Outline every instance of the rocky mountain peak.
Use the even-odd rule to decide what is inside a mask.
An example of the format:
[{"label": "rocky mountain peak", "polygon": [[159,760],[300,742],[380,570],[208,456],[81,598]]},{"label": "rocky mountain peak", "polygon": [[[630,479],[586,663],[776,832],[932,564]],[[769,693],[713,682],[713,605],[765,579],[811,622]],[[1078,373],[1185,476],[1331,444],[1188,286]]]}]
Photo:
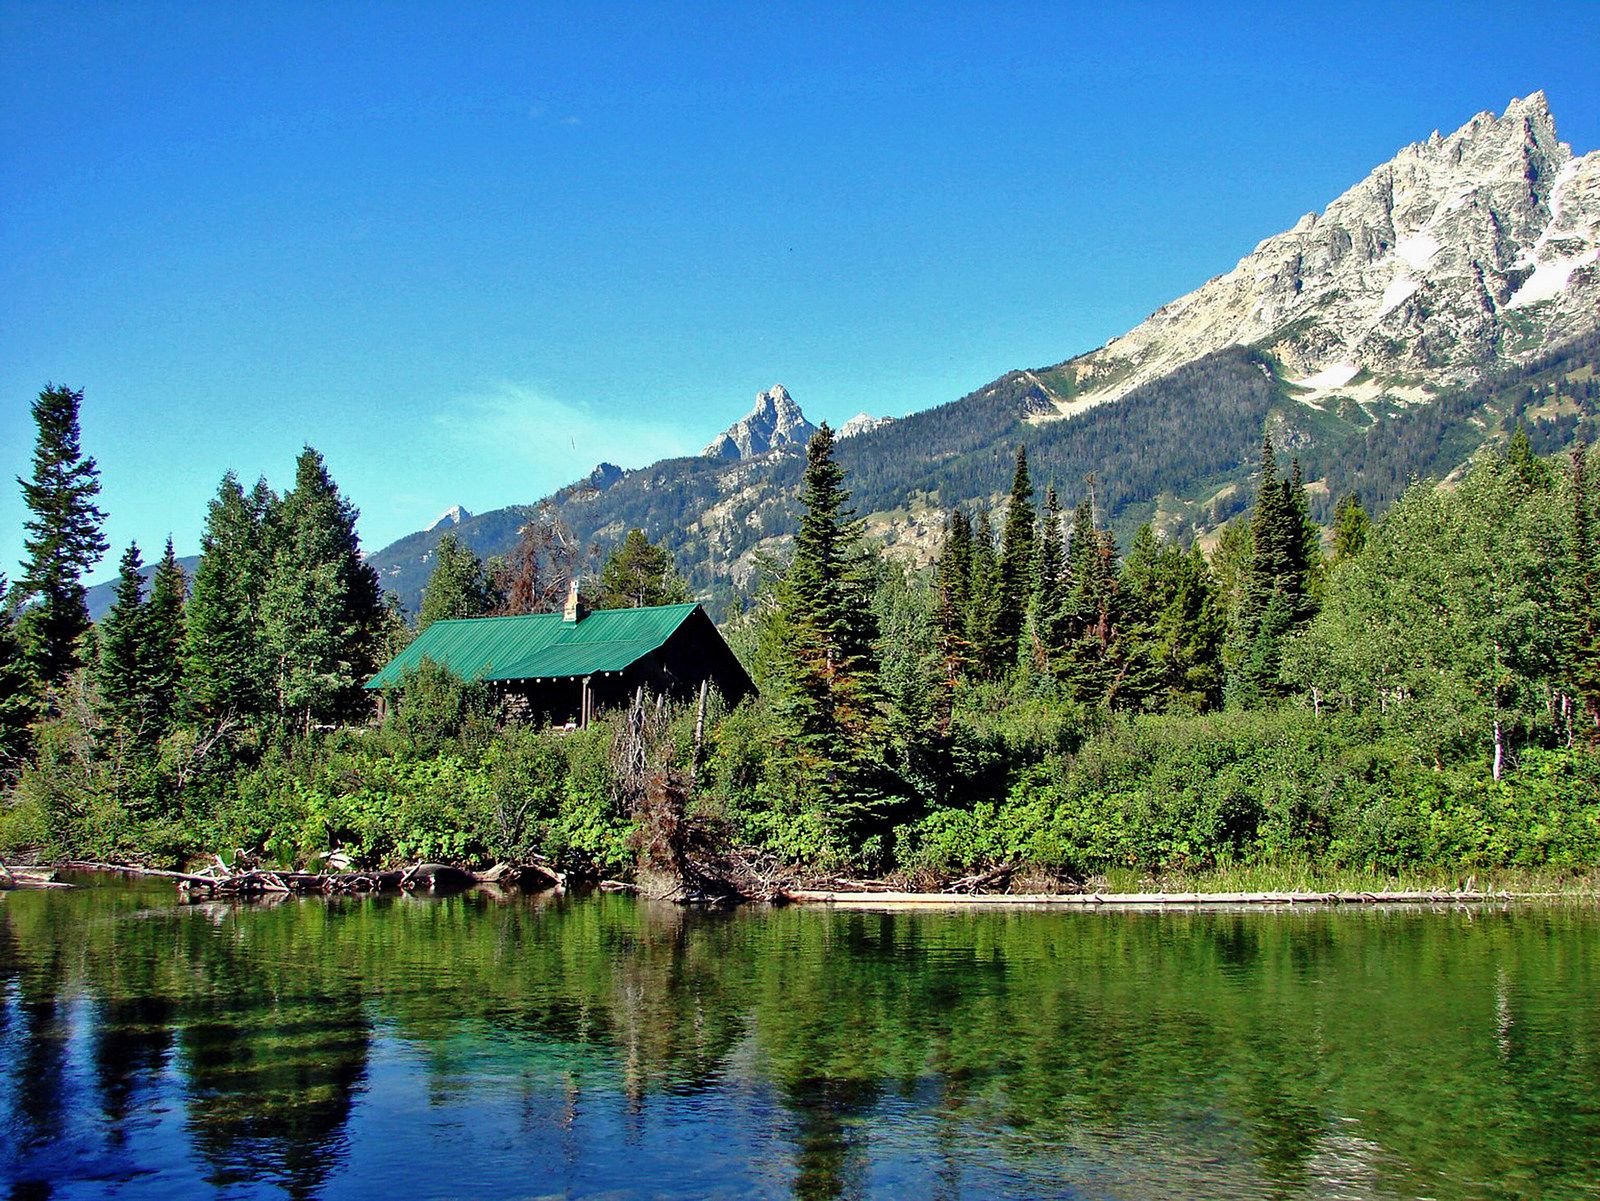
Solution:
[{"label": "rocky mountain peak", "polygon": [[708,457],[735,460],[751,458],[785,447],[805,445],[817,429],[806,417],[783,385],[777,384],[770,389],[757,395],[752,411],[708,445],[702,453]]},{"label": "rocky mountain peak", "polygon": [[429,532],[442,528],[459,525],[473,516],[464,506],[458,504],[451,506],[442,513],[430,524],[425,528]]},{"label": "rocky mountain peak", "polygon": [[1235,345],[1256,346],[1270,355],[1308,403],[1324,403],[1337,395],[1363,404],[1379,398],[1415,402],[1507,363],[1526,361],[1600,325],[1600,151],[1578,158],[1558,137],[1546,96],[1536,92],[1510,102],[1502,115],[1480,112],[1451,134],[1408,145],[1329,205],[1261,243],[1232,270],[1156,311],[1146,322],[1100,349],[1043,374],[1059,376],[1058,411],[1068,414],[1119,396],[1204,355]]}]

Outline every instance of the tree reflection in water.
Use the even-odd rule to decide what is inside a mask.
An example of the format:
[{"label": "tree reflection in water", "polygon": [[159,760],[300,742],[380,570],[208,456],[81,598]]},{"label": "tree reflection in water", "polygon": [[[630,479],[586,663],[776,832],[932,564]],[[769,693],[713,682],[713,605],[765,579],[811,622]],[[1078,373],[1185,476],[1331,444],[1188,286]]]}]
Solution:
[{"label": "tree reflection in water", "polygon": [[913,1193],[944,1198],[1081,1191],[1137,1198],[1187,1192],[1259,1196],[1427,1194],[1442,1197],[1578,1194],[1600,1175],[1600,960],[1594,911],[1082,914],[860,914],[784,910],[702,915],[620,899],[383,898],[181,908],[165,890],[93,886],[66,894],[9,894],[0,906],[0,1068],[7,1079],[0,1178],[12,1195],[88,1194],[115,1182],[125,1196],[222,1189],[230,1196],[480,1195],[779,1196],[813,1199]]}]

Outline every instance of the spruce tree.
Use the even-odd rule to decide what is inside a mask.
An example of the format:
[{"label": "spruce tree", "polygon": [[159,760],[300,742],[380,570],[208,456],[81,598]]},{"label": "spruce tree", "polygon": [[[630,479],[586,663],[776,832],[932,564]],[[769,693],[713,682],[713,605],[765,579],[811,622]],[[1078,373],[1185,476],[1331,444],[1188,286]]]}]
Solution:
[{"label": "spruce tree", "polygon": [[999,593],[995,643],[1008,658],[1007,667],[1016,662],[1020,639],[1033,593],[1037,565],[1035,531],[1037,517],[1032,504],[1033,492],[1029,475],[1025,447],[1019,446],[1005,524],[1002,533],[999,563]]},{"label": "spruce tree", "polygon": [[461,543],[453,533],[447,533],[440,539],[433,552],[435,564],[423,593],[417,626],[419,632],[438,620],[480,617],[496,612],[503,603],[503,596],[495,586],[484,563],[472,550]]},{"label": "spruce tree", "polygon": [[1111,532],[1098,528],[1094,508],[1094,478],[1088,478],[1086,494],[1075,510],[1072,532],[1067,546],[1062,608],[1063,642],[1057,660],[1057,674],[1065,681],[1069,694],[1084,703],[1097,705],[1112,699],[1118,679],[1117,554]]},{"label": "spruce tree", "polygon": [[1224,627],[1218,595],[1205,560],[1196,548],[1188,553],[1157,538],[1148,524],[1140,529],[1123,561],[1118,593],[1122,606],[1121,654],[1124,667],[1115,702],[1120,708],[1159,711],[1202,712],[1220,703],[1222,686],[1221,651]]},{"label": "spruce tree", "polygon": [[1310,518],[1297,459],[1288,478],[1279,474],[1270,433],[1264,435],[1256,506],[1250,522],[1251,556],[1241,591],[1230,650],[1230,691],[1234,703],[1245,707],[1281,694],[1280,661],[1283,641],[1316,612],[1316,586],[1321,560],[1316,529]]},{"label": "spruce tree", "polygon": [[870,567],[860,545],[862,525],[849,508],[842,470],[833,459],[834,435],[825,422],[809,442],[801,495],[803,512],[790,566],[779,587],[779,696],[774,704],[780,720],[780,757],[788,762],[803,803],[818,802],[836,850],[854,849],[874,814],[877,793],[870,781],[874,747],[882,728]]},{"label": "spruce tree", "polygon": [[624,541],[608,558],[601,571],[600,590],[595,604],[601,609],[632,608],[687,603],[693,599],[687,584],[678,573],[671,552],[650,542],[640,528],[631,529]]},{"label": "spruce tree", "polygon": [[108,548],[102,533],[104,515],[93,503],[100,489],[95,459],[83,455],[80,443],[79,414],[83,392],[51,385],[41,392],[31,411],[38,431],[30,480],[17,479],[30,515],[25,524],[26,563],[18,587],[26,606],[18,630],[38,680],[48,686],[60,685],[79,663],[78,643],[90,626],[82,576]]},{"label": "spruce tree", "polygon": [[305,733],[320,724],[354,720],[369,707],[362,686],[372,672],[383,610],[377,574],[362,560],[355,525],[358,512],[340,493],[319,453],[308,446],[297,461],[295,485],[280,502],[275,524],[278,534],[272,568],[261,604],[262,638],[277,716],[283,729]]},{"label": "spruce tree", "polygon": [[1332,562],[1336,564],[1359,554],[1366,544],[1371,532],[1372,524],[1357,494],[1351,493],[1344,496],[1337,504],[1334,515],[1333,548]]},{"label": "spruce tree", "polygon": [[959,508],[954,508],[947,517],[943,542],[936,568],[936,578],[939,592],[937,616],[941,646],[944,657],[946,689],[952,690],[957,679],[969,670],[973,648],[968,638],[968,618],[970,609],[972,562],[972,532],[969,520]]},{"label": "spruce tree", "polygon": [[972,673],[982,679],[999,679],[1011,665],[1015,645],[1008,645],[1000,635],[1000,573],[992,527],[987,511],[980,511],[972,532],[967,614],[966,619],[967,640],[972,650]]},{"label": "spruce tree", "polygon": [[[27,664],[8,611],[0,607],[0,784],[7,783],[14,778],[29,749],[32,723],[38,711],[35,683]],[[7,578],[0,573],[0,598],[7,594]]]},{"label": "spruce tree", "polygon": [[1568,684],[1580,711],[1573,715],[1573,724],[1590,740],[1600,740],[1600,504],[1590,475],[1586,446],[1581,441],[1571,450],[1570,477],[1570,513],[1564,581],[1564,666]]},{"label": "spruce tree", "polygon": [[146,672],[151,701],[151,722],[158,737],[170,732],[179,715],[183,680],[183,663],[186,647],[185,607],[187,583],[182,567],[178,564],[170,536],[153,575],[146,608]]},{"label": "spruce tree", "polygon": [[269,520],[277,502],[263,480],[248,497],[231,471],[225,476],[209,508],[187,613],[184,655],[185,701],[189,716],[208,723],[228,718],[254,718],[267,711],[271,690],[268,684],[261,629],[261,602],[272,563]]},{"label": "spruce tree", "polygon": [[106,741],[119,744],[145,745],[155,740],[153,701],[148,659],[150,643],[149,612],[145,601],[142,557],[136,543],[130,543],[120,562],[113,604],[97,626],[97,659],[94,670],[96,707]]},{"label": "spruce tree", "polygon": [[1054,486],[1049,486],[1041,519],[1034,592],[1030,619],[1032,660],[1036,671],[1048,671],[1065,635],[1064,580],[1066,570],[1061,511]]}]

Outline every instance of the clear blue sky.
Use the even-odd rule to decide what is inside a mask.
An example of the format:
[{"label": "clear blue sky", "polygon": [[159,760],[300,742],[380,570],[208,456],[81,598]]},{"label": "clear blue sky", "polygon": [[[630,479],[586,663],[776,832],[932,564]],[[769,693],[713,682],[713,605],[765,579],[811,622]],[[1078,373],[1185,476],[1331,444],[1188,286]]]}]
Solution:
[{"label": "clear blue sky", "polygon": [[1544,87],[1563,135],[1580,153],[1600,146],[1600,4],[1268,5],[700,6],[349,4],[39,4],[0,5],[0,511],[0,569],[14,576],[24,514],[10,477],[28,471],[31,399],[49,381],[85,388],[84,444],[100,461],[113,554],[134,537],[150,552],[171,532],[181,553],[195,551],[205,505],[225,469],[285,484],[301,444],[315,444],[361,512],[366,545],[379,547],[459,501],[475,511],[535,499],[605,459],[632,466],[699,448],[773,382],[784,382],[813,419],[904,412],[953,399],[1013,367],[1046,365],[1100,344],[1326,202],[1404,145]]}]

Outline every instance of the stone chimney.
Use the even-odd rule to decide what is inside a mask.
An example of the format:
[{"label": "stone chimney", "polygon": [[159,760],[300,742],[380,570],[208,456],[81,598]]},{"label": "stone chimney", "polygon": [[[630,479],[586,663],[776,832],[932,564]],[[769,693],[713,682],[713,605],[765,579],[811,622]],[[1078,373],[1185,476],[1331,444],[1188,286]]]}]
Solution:
[{"label": "stone chimney", "polygon": [[570,581],[568,594],[563,614],[564,623],[577,623],[586,615],[581,602],[578,577],[574,575]]}]

